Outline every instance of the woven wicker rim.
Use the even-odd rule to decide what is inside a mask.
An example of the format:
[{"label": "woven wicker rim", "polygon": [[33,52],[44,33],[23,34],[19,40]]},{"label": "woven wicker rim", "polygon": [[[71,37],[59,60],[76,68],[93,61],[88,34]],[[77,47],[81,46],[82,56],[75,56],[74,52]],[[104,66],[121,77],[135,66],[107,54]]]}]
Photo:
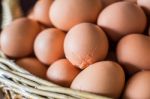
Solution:
[{"label": "woven wicker rim", "polygon": [[65,99],[110,99],[110,98],[102,96],[97,95],[90,93],[85,92],[71,89],[62,87],[47,81],[39,78],[31,74],[27,71],[21,68],[20,66],[16,65],[14,60],[11,60],[7,59],[5,55],[0,51],[1,55],[0,56],[0,81],[1,85],[0,85],[4,90],[13,91],[15,95],[16,94],[23,96],[27,98],[36,99],[54,98]]}]

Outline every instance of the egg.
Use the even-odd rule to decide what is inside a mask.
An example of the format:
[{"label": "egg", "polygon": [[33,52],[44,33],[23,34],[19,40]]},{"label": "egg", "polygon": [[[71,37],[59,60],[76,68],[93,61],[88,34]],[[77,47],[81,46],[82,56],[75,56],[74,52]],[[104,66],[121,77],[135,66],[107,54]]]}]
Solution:
[{"label": "egg", "polygon": [[52,24],[49,17],[49,10],[54,0],[38,0],[33,9],[33,18],[32,17],[30,18],[34,19],[45,25],[49,27],[53,25]]},{"label": "egg", "polygon": [[149,70],[150,68],[150,37],[148,36],[147,36],[140,34],[130,34],[132,35],[128,35],[122,38],[119,42],[117,46],[117,57],[119,62],[125,66],[125,68],[129,71],[127,72],[133,73],[139,71],[140,69],[144,69]]},{"label": "egg", "polygon": [[101,0],[103,4],[105,7],[113,3],[121,1],[122,0]]},{"label": "egg", "polygon": [[132,76],[127,83],[125,90],[123,94],[123,99],[150,99],[150,71],[142,71],[140,72],[139,72]]},{"label": "egg", "polygon": [[91,65],[78,74],[76,78],[73,81],[70,88],[75,89],[88,92],[95,93],[95,94],[107,96],[113,98],[119,98],[120,95],[124,87],[125,79],[125,77],[123,69],[116,63],[112,61],[101,61],[103,62],[98,62],[94,64]]},{"label": "egg", "polygon": [[5,28],[3,30],[1,34],[1,50],[8,56],[14,58],[19,58],[24,57],[30,55],[33,51],[33,46],[34,40],[37,35],[40,31],[40,27],[38,23],[32,20],[25,18],[20,18],[18,19],[17,19],[11,23]]},{"label": "egg", "polygon": [[34,17],[33,9],[31,10],[30,10],[27,16],[27,18],[32,19],[30,20],[35,20]]},{"label": "egg", "polygon": [[71,29],[67,34],[65,38],[64,45],[64,49],[66,58],[74,65],[80,68],[80,69],[84,69],[85,68],[89,65],[97,61],[103,60],[106,56],[108,51],[108,41],[106,36],[102,29],[100,28],[96,25],[89,23],[82,23],[77,25],[76,25],[72,28]]},{"label": "egg", "polygon": [[92,22],[92,23],[96,22],[98,15],[102,9],[102,4],[100,0],[67,0],[65,3],[64,0],[55,0],[51,6],[49,14],[50,19],[54,26],[65,31],[68,31],[69,29],[75,25],[76,25],[83,22]]},{"label": "egg", "polygon": [[37,58],[43,63],[49,65],[53,62],[64,57],[64,51],[63,47],[65,35],[65,33],[58,29],[54,28],[50,28],[43,30],[36,38],[34,44],[34,51]]},{"label": "egg", "polygon": [[49,80],[59,85],[66,87],[70,87],[71,84],[74,78],[79,74],[80,70],[74,66],[66,59],[61,59],[56,61],[49,67],[49,69],[47,71],[47,76]]},{"label": "egg", "polygon": [[46,79],[46,72],[48,68],[46,67],[48,66],[46,66],[37,60],[36,58],[32,57],[25,57],[27,58],[18,59],[16,62],[16,64],[20,66],[31,73],[32,74],[36,76],[41,78]]},{"label": "egg", "polygon": [[137,4],[143,8],[149,16],[150,14],[150,0],[137,0]]},{"label": "egg", "polygon": [[133,3],[137,3],[137,0],[125,0],[123,1],[128,1]]},{"label": "egg", "polygon": [[118,2],[111,5],[105,8],[100,14],[97,21],[98,25],[102,28],[113,41],[117,41],[122,37],[128,34],[135,33],[143,33],[146,27],[146,21],[147,23],[146,17],[143,11],[140,7],[135,4],[129,2],[121,1],[123,2]]},{"label": "egg", "polygon": [[34,16],[33,10],[31,10],[27,16],[28,19],[29,17],[29,19],[37,21],[39,23],[41,30],[41,31],[49,27],[45,25],[36,20]]}]

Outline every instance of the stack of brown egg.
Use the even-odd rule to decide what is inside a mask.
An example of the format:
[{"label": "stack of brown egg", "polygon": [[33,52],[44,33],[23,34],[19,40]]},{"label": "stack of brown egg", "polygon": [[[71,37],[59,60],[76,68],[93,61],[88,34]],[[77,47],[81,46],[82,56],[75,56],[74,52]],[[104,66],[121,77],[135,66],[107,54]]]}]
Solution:
[{"label": "stack of brown egg", "polygon": [[121,97],[125,99],[150,99],[150,70],[150,37],[149,24],[150,12],[150,0],[106,0],[38,0],[33,9],[32,9],[27,17],[20,18],[15,20],[2,30],[0,41],[1,49],[10,59],[15,59],[17,64],[37,76],[51,81],[62,86],[106,96],[114,98],[118,98]]}]

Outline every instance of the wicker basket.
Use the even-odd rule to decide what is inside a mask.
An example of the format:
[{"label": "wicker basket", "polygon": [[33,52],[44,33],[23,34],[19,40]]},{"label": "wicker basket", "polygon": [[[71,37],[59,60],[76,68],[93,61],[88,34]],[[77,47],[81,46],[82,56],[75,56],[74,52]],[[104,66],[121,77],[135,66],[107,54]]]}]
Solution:
[{"label": "wicker basket", "polygon": [[[5,94],[5,98],[8,99],[47,99],[51,98],[61,99],[109,99],[108,97],[100,96],[90,93],[80,91],[62,87],[47,81],[34,76],[27,71],[23,69],[15,64],[15,60],[12,60],[8,59],[0,50],[0,89],[2,89]],[[4,28],[8,24],[14,19],[22,16],[22,12],[21,12],[19,3],[17,2],[20,0],[3,0],[2,3],[3,10],[2,17],[2,28]]]}]

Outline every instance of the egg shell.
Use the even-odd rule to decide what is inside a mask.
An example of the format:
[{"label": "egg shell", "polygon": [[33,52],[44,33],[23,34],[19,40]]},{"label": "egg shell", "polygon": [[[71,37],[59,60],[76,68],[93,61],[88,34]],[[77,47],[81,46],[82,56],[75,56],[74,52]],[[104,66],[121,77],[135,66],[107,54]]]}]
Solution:
[{"label": "egg shell", "polygon": [[2,50],[7,56],[15,58],[19,58],[24,57],[30,55],[33,51],[33,45],[35,37],[36,37],[41,30],[40,31],[40,27],[38,23],[32,20],[25,18],[20,18],[18,19],[17,19],[11,23],[5,28],[3,30],[1,34],[1,48]]},{"label": "egg shell", "polygon": [[105,7],[113,3],[121,1],[122,0],[101,0],[103,4],[104,8]]},{"label": "egg shell", "polygon": [[28,19],[29,17],[29,19],[37,21],[39,23],[41,30],[41,31],[49,27],[36,20],[34,16],[36,14],[33,13],[33,9],[32,9],[27,16]]},{"label": "egg shell", "polygon": [[135,33],[143,33],[146,27],[146,23],[147,23],[146,17],[143,11],[140,7],[135,4],[129,2],[123,1],[122,2],[118,2],[111,5],[105,8],[100,14],[97,22],[100,27],[104,30],[113,41],[117,41],[122,37],[128,34]]},{"label": "egg shell", "polygon": [[54,0],[38,0],[35,5],[33,9],[33,16],[30,18],[34,18],[33,19],[38,21],[43,24],[50,27],[51,25],[52,27],[52,24],[49,17],[49,10]]},{"label": "egg shell", "polygon": [[49,80],[55,83],[65,87],[70,87],[71,84],[73,80],[78,74],[80,71],[79,69],[74,66],[66,59],[61,59],[59,60],[54,62],[49,68],[47,72],[47,76]]},{"label": "egg shell", "polygon": [[150,17],[150,0],[137,0],[137,4],[143,8]]},{"label": "egg shell", "polygon": [[150,99],[150,71],[143,71],[139,72],[132,76],[127,83],[123,96],[123,99]]},{"label": "egg shell", "polygon": [[123,69],[117,63],[110,61],[101,61],[103,62],[98,62],[94,64],[91,65],[78,74],[78,75],[73,81],[71,85],[71,88],[83,91],[85,91],[101,95],[107,96],[113,98],[118,98],[120,95],[123,89],[125,81],[125,77]]},{"label": "egg shell", "polygon": [[66,58],[74,65],[82,69],[86,68],[89,65],[97,61],[102,60],[106,57],[108,50],[108,41],[106,36],[102,29],[100,28],[96,25],[89,23],[82,23],[77,25],[72,28],[71,29],[67,34],[65,38],[64,45],[64,49]]},{"label": "egg shell", "polygon": [[64,0],[55,0],[52,5],[49,13],[49,16],[54,26],[65,31],[67,31],[72,27],[75,25],[76,25],[83,22],[96,22],[98,15],[102,9],[102,4],[100,0],[67,0],[65,3]]},{"label": "egg shell", "polygon": [[131,73],[133,73],[140,70],[141,69],[150,69],[150,37],[148,36],[147,36],[140,34],[131,34],[126,36],[120,40],[117,46],[117,57],[119,62],[124,65],[127,70]]},{"label": "egg shell", "polygon": [[33,9],[29,10],[29,11],[27,15],[27,19],[28,18],[32,20],[34,20],[34,16]]},{"label": "egg shell", "polygon": [[123,1],[128,1],[133,3],[137,3],[137,0],[125,0]]},{"label": "egg shell", "polygon": [[64,57],[64,52],[63,45],[64,43],[65,33],[58,29],[54,28],[50,28],[43,30],[36,38],[36,39],[34,43],[34,51],[37,58],[43,63],[49,65],[53,62]]},{"label": "egg shell", "polygon": [[46,66],[37,60],[36,58],[32,57],[25,57],[27,58],[18,59],[16,62],[16,64],[20,66],[28,71],[32,74],[36,76],[41,78],[46,79],[46,72],[48,68],[46,67],[48,66]]}]

